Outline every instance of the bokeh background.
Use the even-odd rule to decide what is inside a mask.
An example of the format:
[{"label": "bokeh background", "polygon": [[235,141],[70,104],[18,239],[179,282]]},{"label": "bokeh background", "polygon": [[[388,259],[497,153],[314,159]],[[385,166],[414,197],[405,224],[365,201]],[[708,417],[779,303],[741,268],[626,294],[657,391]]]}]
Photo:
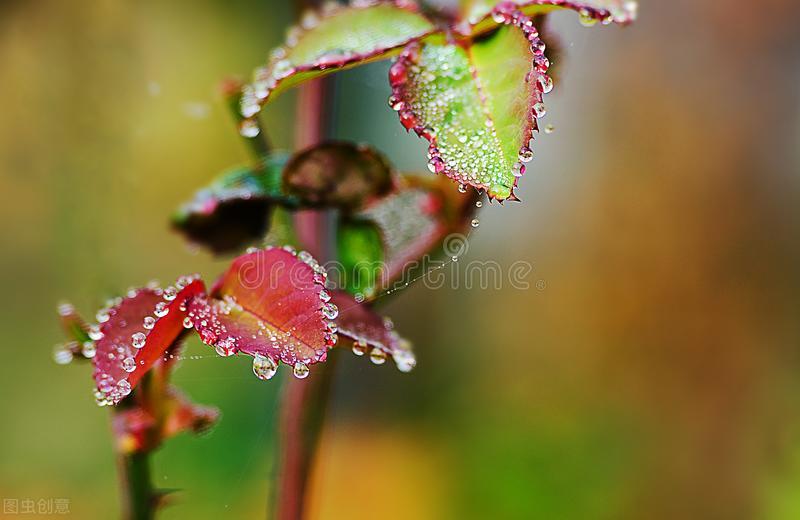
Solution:
[{"label": "bokeh background", "polygon": [[[800,214],[800,14],[796,0],[642,1],[639,23],[627,28],[582,28],[572,12],[552,17],[562,43],[561,82],[549,98],[547,119],[557,130],[538,139],[536,157],[518,192],[524,203],[485,207],[467,259],[534,263],[529,290],[428,289],[419,285],[402,292],[386,308],[401,331],[415,342],[420,364],[410,376],[342,352],[313,488],[313,519],[523,519],[800,519]],[[2,0],[0,10],[0,303],[0,495],[7,499],[67,497],[75,518],[111,518],[117,515],[117,489],[107,411],[94,406],[89,366],[57,367],[51,360],[52,345],[61,340],[54,305],[66,296],[89,316],[104,300],[129,286],[197,271],[212,279],[226,263],[190,249],[166,226],[169,212],[219,171],[247,157],[216,90],[222,77],[246,74],[266,57],[294,16],[289,2],[261,0],[95,1],[85,2]],[[163,518],[260,518],[265,508],[279,384],[258,382],[245,359],[204,358],[184,361],[175,379],[196,401],[221,407],[224,419],[209,436],[175,438],[156,456],[156,482],[163,487],[183,489]],[[336,136],[375,144],[406,170],[424,171],[424,143],[402,131],[387,105],[386,64],[377,64],[337,76]],[[292,145],[294,95],[286,95],[265,113],[272,140],[284,148]],[[195,340],[189,353],[208,353]]]}]

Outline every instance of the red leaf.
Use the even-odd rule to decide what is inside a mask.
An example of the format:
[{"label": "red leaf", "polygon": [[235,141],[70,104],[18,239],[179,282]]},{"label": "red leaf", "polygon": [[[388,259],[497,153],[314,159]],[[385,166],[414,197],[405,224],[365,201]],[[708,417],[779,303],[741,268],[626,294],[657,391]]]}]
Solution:
[{"label": "red leaf", "polygon": [[261,379],[269,379],[274,375],[278,361],[293,366],[297,377],[308,376],[308,365],[326,360],[328,348],[334,346],[337,336],[328,322],[336,317],[338,309],[327,301],[330,297],[324,287],[326,273],[308,253],[272,247],[237,258],[212,289],[212,297],[194,299],[190,308],[190,316],[203,342],[214,347],[220,355],[226,356],[241,352],[254,357],[254,370]]},{"label": "red leaf", "polygon": [[116,404],[131,392],[144,375],[173,346],[184,331],[184,319],[188,314],[188,301],[205,290],[204,285],[198,278],[181,277],[175,287],[159,288],[146,288],[134,290],[117,305],[108,310],[104,316],[102,310],[98,315],[103,319],[96,340],[96,354],[94,358],[94,378],[98,385],[96,396],[99,404]]},{"label": "red leaf", "polygon": [[364,355],[369,347],[373,347],[369,358],[376,364],[384,364],[387,355],[393,358],[399,370],[409,372],[415,367],[416,361],[409,342],[400,337],[394,330],[391,320],[382,317],[376,313],[365,303],[358,303],[349,293],[342,291],[333,291],[332,296],[332,302],[336,304],[339,310],[339,316],[336,321],[339,334],[353,340],[353,352],[359,355]]}]

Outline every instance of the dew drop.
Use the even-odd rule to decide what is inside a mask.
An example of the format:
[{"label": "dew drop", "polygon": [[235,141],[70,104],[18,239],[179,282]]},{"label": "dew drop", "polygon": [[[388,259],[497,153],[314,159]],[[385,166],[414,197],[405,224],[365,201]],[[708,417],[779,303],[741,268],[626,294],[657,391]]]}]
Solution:
[{"label": "dew drop", "polygon": [[387,354],[382,350],[377,348],[373,348],[373,349],[370,353],[370,360],[373,364],[377,365],[381,365],[385,363],[387,358]]},{"label": "dew drop", "polygon": [[463,194],[464,192],[465,194],[467,190],[467,186],[464,184],[459,184],[458,189],[459,192]]},{"label": "dew drop", "polygon": [[319,292],[319,297],[322,302],[326,303],[330,301],[331,300],[331,296],[329,292],[327,290],[323,289]]},{"label": "dew drop", "polygon": [[471,227],[476,228],[478,228],[480,224],[480,222],[478,218],[474,218],[471,222]]},{"label": "dew drop", "polygon": [[358,356],[362,356],[366,353],[368,348],[366,342],[361,340],[357,340],[353,344],[352,350],[354,354]]},{"label": "dew drop", "polygon": [[187,329],[191,329],[193,327],[193,323],[192,319],[188,316],[184,318],[183,323],[183,327]]},{"label": "dew drop", "polygon": [[129,382],[128,381],[123,379],[124,380],[120,380],[117,384],[117,388],[119,392],[122,396],[126,396],[130,394],[131,390],[131,386]]},{"label": "dew drop", "polygon": [[277,368],[277,364],[271,357],[256,353],[253,359],[253,371],[256,376],[257,377],[262,380],[269,380],[276,374]]},{"label": "dew drop", "polygon": [[246,119],[241,122],[239,130],[240,134],[244,137],[253,138],[259,135],[260,129],[258,125],[254,120],[250,119]]},{"label": "dew drop", "polygon": [[525,173],[526,169],[524,165],[520,162],[516,162],[512,167],[512,172],[515,177],[520,177]]},{"label": "dew drop", "polygon": [[483,206],[483,202],[481,200],[477,200],[479,201],[476,201],[475,205],[477,208],[481,208]]},{"label": "dew drop", "polygon": [[128,357],[124,359],[122,363],[122,367],[126,372],[130,373],[135,371],[136,369],[136,363],[133,357]]},{"label": "dew drop", "polygon": [[537,118],[541,118],[545,116],[546,114],[546,108],[544,104],[545,103],[540,102],[535,104],[534,103],[533,109],[534,113]]},{"label": "dew drop", "polygon": [[73,359],[73,353],[62,345],[59,345],[54,349],[53,354],[53,358],[56,363],[60,365],[65,365],[70,363]]},{"label": "dew drop", "polygon": [[165,288],[163,292],[163,296],[164,300],[171,301],[175,299],[177,295],[177,291],[174,287],[170,286],[166,288]]},{"label": "dew drop", "polygon": [[298,362],[294,365],[293,370],[294,376],[299,379],[304,379],[309,376],[310,371],[308,367],[304,362]]},{"label": "dew drop", "polygon": [[144,318],[143,322],[143,326],[144,328],[149,330],[154,328],[156,321],[152,316],[148,316]]},{"label": "dew drop", "polygon": [[82,344],[81,352],[84,357],[88,359],[94,358],[96,354],[96,347],[94,342],[90,341],[87,341]]},{"label": "dew drop", "polygon": [[169,309],[167,304],[166,303],[162,301],[157,303],[154,310],[154,314],[158,317],[162,317],[167,315],[169,313]]},{"label": "dew drop", "polygon": [[544,132],[547,134],[552,134],[555,130],[555,126],[552,124],[547,124],[544,129]]},{"label": "dew drop", "polygon": [[226,357],[232,356],[236,351],[235,339],[231,336],[219,341],[215,347],[216,352],[219,356]]},{"label": "dew drop", "polygon": [[102,309],[97,312],[96,317],[98,323],[103,323],[109,320],[110,317],[108,309]]},{"label": "dew drop", "polygon": [[91,325],[93,326],[89,327],[88,334],[91,339],[96,341],[102,339],[104,335],[100,330],[99,326],[97,325]]},{"label": "dew drop", "polygon": [[131,343],[134,348],[140,349],[144,347],[146,342],[146,335],[141,332],[136,332],[131,337]]},{"label": "dew drop", "polygon": [[402,372],[407,373],[414,369],[416,365],[416,358],[410,351],[406,350],[398,350],[393,356],[393,357],[398,369]]},{"label": "dew drop", "polygon": [[336,319],[339,313],[337,306],[331,303],[327,303],[322,306],[322,312],[325,317],[330,320]]}]

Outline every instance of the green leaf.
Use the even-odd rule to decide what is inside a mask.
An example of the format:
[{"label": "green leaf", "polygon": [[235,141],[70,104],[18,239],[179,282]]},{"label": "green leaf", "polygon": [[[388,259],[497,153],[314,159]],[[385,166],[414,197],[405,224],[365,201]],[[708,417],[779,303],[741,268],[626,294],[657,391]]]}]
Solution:
[{"label": "green leaf", "polygon": [[298,198],[304,206],[317,207],[337,207],[346,209],[360,207],[370,198],[384,195],[392,189],[392,169],[385,157],[371,147],[344,142],[326,142],[312,147],[293,156],[285,168],[283,174],[283,191],[287,194]]},{"label": "green leaf", "polygon": [[245,89],[241,106],[242,115],[247,118],[255,116],[263,105],[278,94],[300,83],[333,72],[368,62],[389,57],[399,48],[434,31],[436,27],[417,11],[415,3],[398,0],[394,2],[364,2],[351,6],[330,4],[318,13],[310,12],[301,20],[301,25],[288,30],[286,45],[273,50],[268,66],[256,70],[253,83]]},{"label": "green leaf", "polygon": [[354,295],[360,294],[368,298],[374,296],[381,274],[384,259],[383,240],[381,232],[377,225],[372,221],[343,218],[338,222],[336,239],[337,243],[338,259],[342,270],[338,286]]},{"label": "green leaf", "polygon": [[552,82],[546,74],[549,63],[543,54],[544,45],[538,38],[536,30],[527,18],[515,15],[506,18],[507,25],[470,45],[456,45],[440,41],[432,41],[408,47],[393,66],[390,76],[402,123],[430,141],[430,171],[444,174],[460,183],[486,190],[490,197],[501,199],[511,198],[518,179],[525,171],[525,163],[532,158],[530,143],[539,118],[545,114],[541,96],[552,88]]},{"label": "green leaf", "polygon": [[263,238],[269,226],[269,219],[272,208],[275,204],[293,206],[297,202],[284,194],[281,189],[281,174],[287,158],[285,154],[276,153],[266,157],[258,168],[238,167],[225,172],[207,187],[198,191],[190,201],[181,206],[172,219],[173,227],[184,234],[191,242],[207,247],[217,254],[237,251],[247,245]]},{"label": "green leaf", "polygon": [[635,21],[638,3],[634,0],[525,0],[461,0],[461,18],[462,22],[459,26],[459,31],[468,34],[479,34],[492,29],[496,24],[491,18],[492,10],[504,3],[516,6],[526,15],[531,16],[562,9],[571,9],[579,13],[582,24],[589,26],[599,23],[607,24],[613,22],[625,24]]}]

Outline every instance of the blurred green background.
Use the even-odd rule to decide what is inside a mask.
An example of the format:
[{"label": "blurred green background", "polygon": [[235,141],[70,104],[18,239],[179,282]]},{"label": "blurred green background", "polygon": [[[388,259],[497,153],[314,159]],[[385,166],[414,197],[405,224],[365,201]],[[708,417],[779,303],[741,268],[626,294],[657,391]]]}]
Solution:
[{"label": "blurred green background", "polygon": [[[800,519],[800,214],[800,35],[796,0],[644,2],[638,23],[628,28],[581,28],[572,12],[553,16],[564,50],[560,83],[549,98],[547,119],[557,130],[538,139],[536,157],[518,192],[524,203],[485,207],[467,259],[533,262],[530,290],[427,289],[420,284],[401,293],[386,309],[416,346],[420,364],[410,376],[341,351],[327,428],[314,478],[311,518],[319,519],[518,519]],[[100,1],[84,2],[3,0],[0,7],[0,284],[3,289],[0,377],[0,493],[4,499],[66,497],[76,518],[111,518],[117,516],[117,487],[107,412],[93,404],[89,366],[58,367],[51,361],[51,346],[61,340],[54,304],[67,296],[86,314],[129,286],[197,271],[212,279],[226,263],[189,249],[166,225],[169,213],[217,172],[247,157],[216,91],[225,76],[248,74],[281,39],[294,14],[288,1]],[[155,480],[163,487],[184,489],[163,518],[260,518],[264,513],[279,384],[253,378],[247,358],[185,360],[174,378],[196,401],[221,407],[223,421],[205,437],[182,436],[169,442],[156,458]],[[425,144],[402,130],[389,107],[385,63],[337,76],[337,137],[372,142],[406,170],[424,171]],[[294,95],[285,95],[265,113],[266,125],[278,146],[291,147]],[[195,340],[189,354],[209,353]]]}]

